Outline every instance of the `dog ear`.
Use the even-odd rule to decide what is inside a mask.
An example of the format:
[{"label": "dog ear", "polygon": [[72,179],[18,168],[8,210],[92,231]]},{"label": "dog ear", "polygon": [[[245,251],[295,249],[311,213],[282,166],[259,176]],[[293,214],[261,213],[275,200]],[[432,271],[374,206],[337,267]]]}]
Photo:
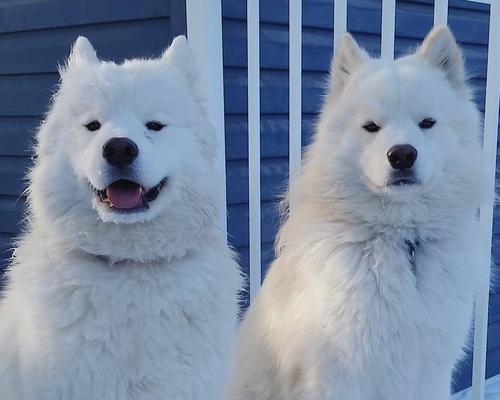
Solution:
[{"label": "dog ear", "polygon": [[331,64],[330,73],[329,93],[340,93],[352,74],[366,62],[371,58],[365,50],[361,49],[353,37],[348,33],[344,33],[340,39]]},{"label": "dog ear", "polygon": [[426,37],[416,53],[420,57],[424,58],[433,66],[443,71],[446,75],[449,81],[455,86],[460,88],[464,86],[465,76],[462,53],[453,35],[448,27],[440,26],[433,29]]},{"label": "dog ear", "polygon": [[93,47],[89,40],[85,37],[79,36],[73,45],[67,63],[67,68],[79,67],[79,66],[91,64],[98,64],[99,60]]},{"label": "dog ear", "polygon": [[160,60],[171,63],[181,71],[186,77],[188,82],[192,83],[197,81],[198,74],[195,57],[189,45],[185,36],[181,35],[175,38],[170,45],[164,52]]}]

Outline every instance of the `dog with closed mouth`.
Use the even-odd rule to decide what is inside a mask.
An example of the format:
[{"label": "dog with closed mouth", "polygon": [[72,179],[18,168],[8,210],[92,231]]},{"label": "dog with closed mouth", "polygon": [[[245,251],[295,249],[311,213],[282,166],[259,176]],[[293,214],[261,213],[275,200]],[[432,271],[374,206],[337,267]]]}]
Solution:
[{"label": "dog with closed mouth", "polygon": [[277,257],[266,276],[262,289],[246,315],[237,340],[237,361],[231,388],[231,400],[449,400],[452,371],[460,358],[470,329],[474,294],[487,271],[481,264],[477,212],[478,205],[492,198],[481,165],[480,119],[465,79],[461,52],[448,28],[438,27],[430,33],[415,53],[396,60],[373,59],[347,34],[341,39],[332,63],[330,81],[313,143],[307,150],[301,176],[288,193],[294,205],[282,226],[277,244]]},{"label": "dog with closed mouth", "polygon": [[3,398],[11,400],[127,400],[219,400],[231,365],[234,330],[236,326],[240,273],[226,242],[225,231],[220,227],[221,203],[213,184],[221,179],[216,168],[217,139],[207,116],[194,58],[184,37],[178,37],[159,59],[128,60],[120,64],[100,61],[88,39],[81,37],[75,43],[66,66],[61,69],[61,83],[46,119],[38,130],[35,163],[29,175],[27,228],[17,245],[0,306],[0,382]]}]

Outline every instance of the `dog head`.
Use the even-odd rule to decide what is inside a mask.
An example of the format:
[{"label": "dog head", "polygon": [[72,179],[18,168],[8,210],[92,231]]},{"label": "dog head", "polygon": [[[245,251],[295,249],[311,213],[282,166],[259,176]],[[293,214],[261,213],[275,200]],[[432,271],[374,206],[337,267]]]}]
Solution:
[{"label": "dog head", "polygon": [[30,200],[34,215],[48,224],[55,224],[66,237],[76,245],[94,253],[120,258],[147,259],[169,255],[173,249],[169,242],[182,252],[217,215],[217,191],[214,187],[215,175],[216,138],[213,129],[208,122],[199,90],[194,58],[184,37],[178,37],[159,59],[145,60],[129,60],[121,64],[100,61],[89,41],[81,36],[75,43],[65,68],[61,69],[61,84],[47,118],[38,135],[38,160],[31,174]]},{"label": "dog head", "polygon": [[403,204],[441,196],[445,204],[446,193],[451,198],[459,186],[473,188],[476,184],[480,153],[479,138],[479,117],[466,85],[461,52],[448,28],[436,28],[427,37],[415,53],[395,61],[372,58],[360,48],[349,34],[343,35],[332,63],[330,86],[323,109],[312,157],[323,160],[333,184],[343,188],[346,196],[366,202],[375,197],[384,198],[384,205],[398,203]]}]

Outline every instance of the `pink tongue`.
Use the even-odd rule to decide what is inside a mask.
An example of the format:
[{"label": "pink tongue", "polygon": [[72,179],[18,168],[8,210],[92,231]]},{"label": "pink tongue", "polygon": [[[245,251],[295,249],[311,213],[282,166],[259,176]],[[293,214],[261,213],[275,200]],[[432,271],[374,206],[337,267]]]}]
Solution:
[{"label": "pink tongue", "polygon": [[120,209],[130,209],[139,206],[141,201],[141,187],[138,185],[131,187],[123,188],[125,187],[114,187],[111,184],[106,190],[107,196],[113,207]]}]

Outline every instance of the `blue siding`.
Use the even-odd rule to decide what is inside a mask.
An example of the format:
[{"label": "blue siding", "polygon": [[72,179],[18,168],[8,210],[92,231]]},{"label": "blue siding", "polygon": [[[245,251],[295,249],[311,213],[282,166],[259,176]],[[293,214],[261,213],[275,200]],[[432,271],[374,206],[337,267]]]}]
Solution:
[{"label": "blue siding", "polygon": [[50,97],[58,80],[57,67],[64,62],[72,43],[78,35],[85,35],[92,41],[103,59],[120,61],[126,58],[158,56],[176,34],[185,33],[185,0],[147,0],[139,2],[132,0],[112,0],[104,2],[97,0],[34,0],[29,2],[1,2],[0,7],[0,226],[0,271],[4,268],[11,252],[13,238],[21,229],[25,203],[23,178],[31,162],[31,146],[33,135],[48,106]]},{"label": "blue siding", "polygon": [[[288,0],[266,0],[260,2],[261,74],[261,126],[262,238],[263,254],[262,267],[264,274],[273,257],[272,244],[278,225],[276,206],[279,196],[285,187],[288,172]],[[224,77],[225,89],[227,178],[229,212],[228,224],[231,243],[239,250],[243,268],[248,269],[248,192],[247,149],[246,4],[246,0],[223,0]],[[303,0],[303,106],[303,144],[307,144],[311,136],[319,107],[332,52],[333,38],[333,2],[329,0]],[[476,88],[476,99],[480,109],[484,110],[484,99],[489,12],[488,6],[460,0],[450,0],[449,23],[464,51],[472,85]],[[404,54],[417,46],[431,27],[433,22],[432,0],[398,0],[396,14],[396,55]],[[374,55],[380,54],[381,0],[348,0],[348,29],[367,50]],[[491,295],[490,333],[488,345],[488,377],[500,372],[500,296]],[[469,358],[457,371],[455,389],[459,390],[470,385],[471,375]],[[495,212],[495,244],[494,255],[497,260],[500,256],[500,220]]]}]

